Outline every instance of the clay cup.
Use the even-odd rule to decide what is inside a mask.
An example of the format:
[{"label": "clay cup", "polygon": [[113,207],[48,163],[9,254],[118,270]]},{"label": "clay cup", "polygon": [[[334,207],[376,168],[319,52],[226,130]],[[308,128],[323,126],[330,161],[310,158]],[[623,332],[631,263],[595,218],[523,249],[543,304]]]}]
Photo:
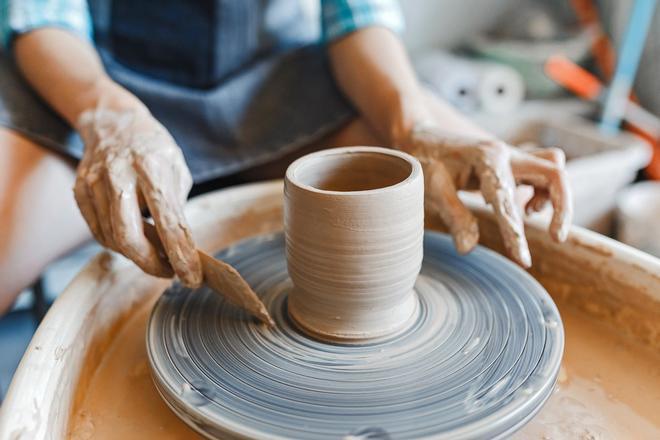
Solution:
[{"label": "clay cup", "polygon": [[424,226],[424,183],[421,165],[414,157],[396,150],[374,147],[347,147],[316,152],[300,158],[290,165],[286,173],[284,189],[285,200],[284,215],[287,267],[294,285],[288,297],[288,310],[293,321],[305,332],[319,339],[351,343],[388,337],[403,331],[416,319],[418,312],[418,298],[413,288],[422,263]]}]

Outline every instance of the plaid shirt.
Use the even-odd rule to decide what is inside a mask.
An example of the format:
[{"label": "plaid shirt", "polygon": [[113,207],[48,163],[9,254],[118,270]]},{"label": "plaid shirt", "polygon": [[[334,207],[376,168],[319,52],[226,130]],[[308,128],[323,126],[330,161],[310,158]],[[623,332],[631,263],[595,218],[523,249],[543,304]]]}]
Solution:
[{"label": "plaid shirt", "polygon": [[[93,38],[91,17],[86,0],[0,0],[0,38],[5,47],[9,45],[13,36],[41,27],[50,26],[68,29],[90,40]],[[361,28],[378,25],[383,26],[398,32],[403,31],[403,19],[398,4],[396,0],[320,0],[322,37],[326,41],[330,41]]]}]

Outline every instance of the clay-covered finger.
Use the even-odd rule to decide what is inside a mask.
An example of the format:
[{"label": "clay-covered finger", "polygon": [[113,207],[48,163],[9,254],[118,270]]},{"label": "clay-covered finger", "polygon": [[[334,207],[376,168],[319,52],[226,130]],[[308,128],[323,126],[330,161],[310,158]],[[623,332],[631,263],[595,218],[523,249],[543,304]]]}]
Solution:
[{"label": "clay-covered finger", "polygon": [[543,148],[537,142],[533,141],[525,141],[523,142],[518,144],[514,147],[522,151],[529,152],[541,149]]},{"label": "clay-covered finger", "polygon": [[[523,149],[527,152],[532,155],[541,159],[547,160],[557,165],[561,168],[565,167],[566,157],[564,151],[558,148],[550,147],[539,147],[537,146],[533,148]],[[536,188],[535,193],[531,200],[526,204],[525,211],[528,213],[541,211],[550,199],[550,194],[545,188]]]},{"label": "clay-covered finger", "polygon": [[491,151],[480,160],[476,166],[476,171],[479,178],[481,192],[485,199],[493,208],[503,240],[506,249],[510,256],[523,267],[531,267],[531,259],[524,231],[524,226],[521,215],[516,206],[514,196],[515,182],[506,155]]},{"label": "clay-covered finger", "polygon": [[113,240],[119,252],[134,262],[145,272],[158,277],[173,277],[173,272],[167,260],[167,255],[161,255],[157,249],[146,237],[143,227],[143,219],[139,205],[137,193],[137,179],[133,171],[127,164],[123,166],[118,164],[114,169],[108,172],[110,201],[109,199],[110,216],[114,236]]},{"label": "clay-covered finger", "polygon": [[566,157],[564,151],[558,148],[550,147],[546,148],[538,148],[531,151],[530,152],[533,156],[550,161],[562,168],[565,166],[566,161]]},{"label": "clay-covered finger", "polygon": [[[566,162],[566,157],[564,151],[558,148],[550,147],[538,147],[533,149],[529,150],[530,154],[541,159],[548,160],[563,169]],[[533,211],[538,213],[550,199],[550,194],[545,188],[537,188],[534,197],[529,202],[526,208],[527,212]]]},{"label": "clay-covered finger", "polygon": [[[566,156],[563,150],[554,147],[550,148],[543,148],[534,152],[533,155],[540,158],[550,161],[556,164],[560,169],[564,169],[566,162]],[[538,196],[537,200],[533,200],[534,204],[532,207],[535,211],[540,211],[550,198],[550,194],[547,190],[539,189],[537,192],[539,196]]]},{"label": "clay-covered finger", "polygon": [[[559,170],[563,170],[566,162],[566,156],[563,150],[559,148],[549,147],[535,147],[524,151],[529,154],[516,154],[514,157],[514,174],[518,180],[520,180],[517,175],[521,166],[516,166],[515,163],[526,163],[526,160],[530,155],[536,158],[550,162],[556,166]],[[551,198],[550,192],[547,188],[547,182],[542,182],[544,186],[535,188],[535,195],[528,203],[526,207],[526,212],[539,212]],[[559,237],[554,235],[557,240]],[[546,179],[537,179],[543,181]]]},{"label": "clay-covered finger", "polygon": [[572,221],[572,198],[567,176],[565,170],[559,165],[553,162],[535,157],[526,156],[514,159],[513,164],[513,169],[517,180],[531,184],[537,188],[543,188],[547,190],[553,209],[553,214],[550,226],[550,233],[553,238],[558,241],[564,241],[568,234],[568,230]]},{"label": "clay-covered finger", "polygon": [[535,194],[534,188],[529,185],[519,185],[515,188],[514,195],[515,203],[517,207],[519,212],[525,212],[526,207],[533,198]]},{"label": "clay-covered finger", "polygon": [[161,180],[157,175],[158,169],[147,161],[139,161],[136,165],[139,185],[155,224],[157,231],[168,257],[170,264],[184,285],[191,287],[198,287],[203,282],[203,277],[200,260],[193,240],[191,231],[184,218],[182,205],[177,198],[176,191],[168,186],[167,177]]},{"label": "clay-covered finger", "polygon": [[425,196],[427,208],[433,213],[438,214],[452,235],[456,250],[463,255],[473,249],[478,242],[479,236],[478,225],[475,218],[458,197],[457,191],[451,177],[442,163],[436,162],[431,165],[425,166],[424,170],[425,182]]},{"label": "clay-covered finger", "polygon": [[87,191],[94,208],[99,223],[99,227],[104,238],[104,246],[115,251],[118,251],[114,241],[110,217],[110,213],[108,191],[108,185],[106,177],[105,170],[99,167],[87,175],[86,182]]},{"label": "clay-covered finger", "polygon": [[534,194],[527,203],[524,208],[526,213],[528,214],[533,212],[537,212],[541,211],[549,200],[549,194],[547,190],[540,188],[534,188]]},{"label": "clay-covered finger", "polygon": [[89,194],[84,177],[77,177],[74,187],[74,197],[81,213],[95,239],[103,246],[107,246],[94,206],[93,202]]}]

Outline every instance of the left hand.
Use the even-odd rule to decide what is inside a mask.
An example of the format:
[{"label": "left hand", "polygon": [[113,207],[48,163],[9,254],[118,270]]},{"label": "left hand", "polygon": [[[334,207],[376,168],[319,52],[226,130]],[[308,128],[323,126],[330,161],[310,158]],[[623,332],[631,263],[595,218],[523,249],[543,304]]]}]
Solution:
[{"label": "left hand", "polygon": [[516,204],[514,191],[518,185],[531,185],[534,189],[534,194],[524,207],[527,212],[540,210],[549,199],[554,209],[549,231],[555,241],[565,241],[572,218],[572,206],[571,195],[564,166],[565,160],[563,152],[559,149],[549,148],[526,152],[489,137],[472,137],[442,130],[438,126],[418,124],[409,132],[407,140],[400,145],[401,149],[417,157],[423,165],[425,177],[426,207],[438,214],[448,227],[458,252],[467,253],[477,244],[479,236],[477,222],[472,214],[462,203],[457,194],[457,190],[475,187],[479,189],[487,203],[493,207],[506,250],[517,263],[524,267],[531,267],[531,258],[525,236],[521,210]]}]

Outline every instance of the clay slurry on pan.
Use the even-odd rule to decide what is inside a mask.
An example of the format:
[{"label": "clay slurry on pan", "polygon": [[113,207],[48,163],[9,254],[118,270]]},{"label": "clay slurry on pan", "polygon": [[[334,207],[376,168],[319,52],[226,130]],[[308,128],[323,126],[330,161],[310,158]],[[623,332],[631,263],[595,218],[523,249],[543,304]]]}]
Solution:
[{"label": "clay slurry on pan", "polygon": [[274,438],[337,439],[371,435],[377,438],[408,439],[433,438],[503,438],[525,423],[537,412],[551,393],[559,368],[563,346],[563,331],[558,311],[547,293],[532,277],[501,256],[480,246],[467,256],[458,257],[448,236],[426,231],[424,242],[424,263],[415,287],[421,304],[417,320],[403,332],[383,341],[358,345],[320,342],[297,330],[286,314],[286,300],[292,285],[286,271],[283,235],[276,234],[243,241],[217,255],[238,269],[261,298],[277,324],[273,330],[260,325],[204,287],[191,295],[179,284],[167,290],[154,309],[148,328],[148,354],[155,382],[165,401],[184,421],[206,436],[220,438],[236,435],[251,438]]}]

